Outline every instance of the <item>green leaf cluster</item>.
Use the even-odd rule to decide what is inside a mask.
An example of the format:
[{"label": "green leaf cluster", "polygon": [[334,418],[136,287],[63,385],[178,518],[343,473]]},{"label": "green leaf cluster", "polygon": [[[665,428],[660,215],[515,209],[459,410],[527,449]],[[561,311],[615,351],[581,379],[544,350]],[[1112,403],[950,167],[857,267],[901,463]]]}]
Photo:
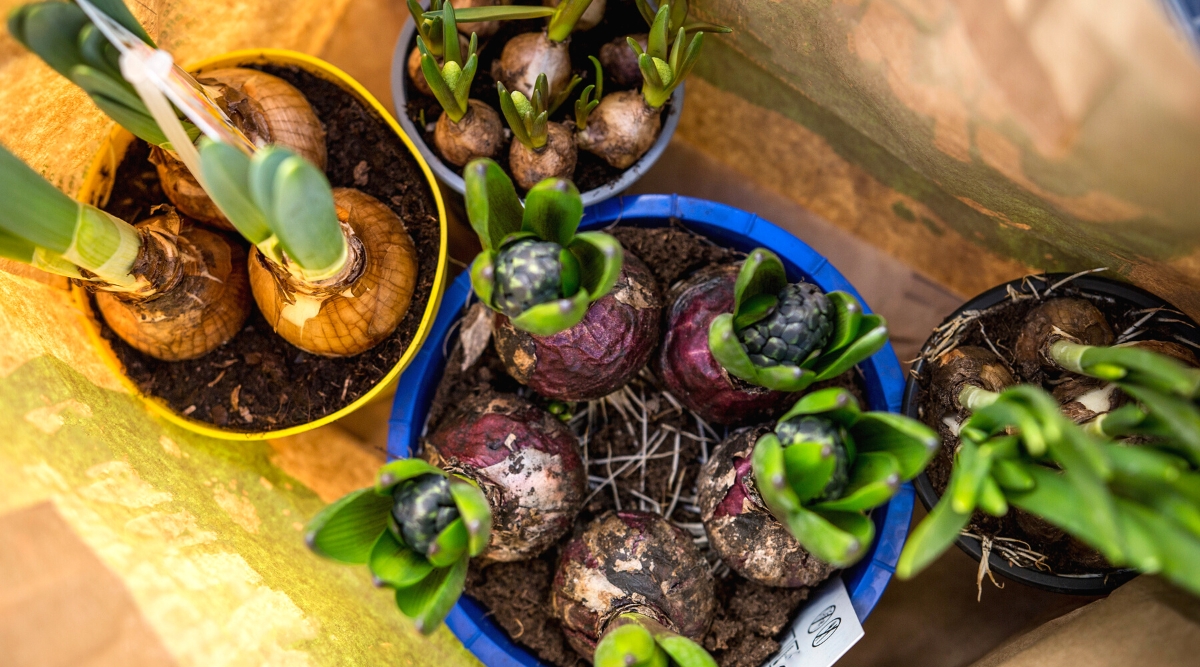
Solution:
[{"label": "green leaf cluster", "polygon": [[473,289],[482,302],[496,310],[493,300],[495,265],[501,251],[510,244],[527,239],[536,239],[561,245],[562,282],[561,299],[533,306],[511,320],[515,327],[533,334],[547,336],[568,329],[582,320],[590,304],[609,293],[615,285],[622,266],[623,252],[619,242],[610,235],[598,232],[576,232],[583,215],[582,199],[575,185],[566,179],[546,179],[530,189],[523,204],[510,179],[500,166],[490,159],[478,159],[468,164],[464,171],[466,208],[471,225],[479,237],[483,250],[472,263],[470,273]]},{"label": "green leaf cluster", "polygon": [[322,171],[305,159],[278,145],[270,145],[249,156],[233,146],[204,138],[200,145],[201,169],[211,198],[234,226],[268,258],[278,264],[294,263],[308,280],[320,280],[333,276],[341,270],[348,258],[348,244],[339,222],[330,184]]},{"label": "green leaf cluster", "polygon": [[375,486],[353,492],[326,507],[307,524],[305,535],[309,547],[319,555],[348,564],[367,564],[378,584],[394,589],[397,605],[404,614],[413,619],[419,631],[427,635],[435,631],[462,593],[469,559],[485,551],[490,538],[491,512],[487,499],[479,488],[465,479],[451,477],[451,491],[460,516],[444,528],[425,553],[418,553],[406,546],[392,518],[393,491],[401,482],[428,474],[448,476],[446,472],[419,459],[402,459],[387,464],[380,469]]},{"label": "green leaf cluster", "polygon": [[782,443],[775,433],[764,434],[756,443],[752,457],[755,482],[765,504],[805,549],[822,560],[839,567],[847,566],[859,560],[874,537],[874,524],[865,512],[887,502],[903,482],[912,479],[924,469],[937,449],[939,440],[933,431],[919,422],[900,415],[884,412],[863,412],[855,398],[846,389],[834,387],[807,394],[780,418],[780,422],[807,415],[819,417],[840,428],[849,466],[849,483],[837,498],[824,498],[823,493],[836,469],[837,456],[825,442]]},{"label": "green leaf cluster", "polygon": [[592,111],[599,105],[603,95],[603,69],[599,60],[594,56],[587,56],[594,66],[596,83],[586,86],[581,93],[580,98],[576,100],[574,110],[577,129],[581,131],[586,129],[588,119]]},{"label": "green leaf cluster", "polygon": [[[169,148],[169,141],[130,83],[123,78],[119,64],[119,53],[76,3],[55,0],[19,6],[8,16],[8,30],[13,37],[57,72],[84,90],[104,113],[133,134],[153,145]],[[92,4],[153,47],[154,43],[121,0],[93,0]],[[181,121],[192,141],[200,136],[200,130],[181,116]]]},{"label": "green leaf cluster", "polygon": [[960,427],[960,444],[946,491],[929,515],[912,533],[898,563],[897,574],[903,578],[913,577],[954,542],[976,509],[1001,517],[1013,505],[1042,518],[1098,550],[1113,566],[1128,566],[1146,573],[1159,573],[1195,593],[1200,593],[1200,476],[1195,461],[1156,446],[1130,445],[1102,439],[1063,416],[1055,399],[1038,387],[1019,385],[1003,391],[993,402],[977,411]]},{"label": "green leaf cluster", "polygon": [[688,638],[668,630],[654,620],[640,614],[627,612],[620,615],[610,623],[609,629],[597,644],[593,660],[594,667],[666,667],[672,664],[682,667],[717,667],[717,663],[702,646]]},{"label": "green leaf cluster", "polygon": [[536,78],[532,100],[519,91],[509,92],[501,81],[496,81],[501,110],[516,139],[529,148],[535,150],[545,146],[548,138],[548,117],[553,114],[570,95],[573,90],[582,80],[575,75],[564,89],[550,99],[548,89],[548,78],[543,72]]},{"label": "green leaf cluster", "polygon": [[699,57],[705,33],[699,30],[688,42],[685,28],[681,25],[673,36],[669,29],[671,5],[664,3],[659,8],[650,27],[647,48],[644,52],[635,39],[627,38],[628,43],[638,56],[638,64],[643,77],[642,96],[651,108],[661,108],[669,99],[674,91],[691,71]]},{"label": "green leaf cluster", "polygon": [[779,257],[765,248],[757,248],[750,253],[742,265],[735,283],[735,303],[733,312],[719,315],[711,323],[709,331],[709,347],[715,359],[732,375],[751,384],[779,391],[794,392],[803,390],[813,383],[836,377],[879,350],[888,340],[887,322],[879,315],[864,315],[862,307],[854,297],[844,292],[836,291],[825,294],[835,307],[834,328],[825,344],[798,367],[784,365],[761,367],[754,364],[736,336],[736,331],[767,316],[778,301],[777,295],[787,284],[785,269]]},{"label": "green leaf cluster", "polygon": [[[413,19],[418,35],[423,41],[431,54],[440,58],[443,54],[443,40],[446,33],[443,26],[443,6],[450,3],[443,0],[431,0],[429,10],[423,9],[419,0],[406,0],[408,10]],[[484,21],[514,20],[540,18],[552,15],[555,10],[545,7],[497,5],[452,10],[456,22],[466,23]]]},{"label": "green leaf cluster", "polygon": [[[703,21],[689,20],[689,0],[673,0],[669,5],[667,32],[673,42],[681,27],[687,35],[702,31],[708,33],[729,33],[733,30],[729,27]],[[652,26],[661,7],[657,7],[648,0],[635,0],[635,4],[648,26]]]},{"label": "green leaf cluster", "polygon": [[417,46],[421,54],[421,66],[422,72],[434,95],[450,119],[458,123],[467,112],[470,88],[478,67],[478,36],[472,32],[465,62],[459,45],[455,11],[450,3],[446,1],[441,12],[442,42],[441,54],[442,64],[440,68],[434,54],[421,36],[416,37]]}]

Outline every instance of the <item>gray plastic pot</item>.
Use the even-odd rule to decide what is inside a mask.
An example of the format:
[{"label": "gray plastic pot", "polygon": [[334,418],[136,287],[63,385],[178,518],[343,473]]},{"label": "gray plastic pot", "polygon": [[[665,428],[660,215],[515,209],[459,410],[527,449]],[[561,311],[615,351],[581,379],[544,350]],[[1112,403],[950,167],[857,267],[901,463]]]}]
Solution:
[{"label": "gray plastic pot", "polygon": [[[397,119],[438,179],[460,195],[465,193],[464,179],[449,166],[434,149],[425,142],[423,128],[417,128],[407,114],[407,59],[414,42],[415,25],[410,15],[402,29],[393,54],[391,77],[391,84]],[[683,107],[685,85],[681,84],[672,94],[670,107],[663,121],[660,135],[646,154],[621,174],[618,179],[603,186],[582,193],[583,205],[588,206],[598,203],[620,194],[627,189],[655,164],[665,149],[677,127]]]}]

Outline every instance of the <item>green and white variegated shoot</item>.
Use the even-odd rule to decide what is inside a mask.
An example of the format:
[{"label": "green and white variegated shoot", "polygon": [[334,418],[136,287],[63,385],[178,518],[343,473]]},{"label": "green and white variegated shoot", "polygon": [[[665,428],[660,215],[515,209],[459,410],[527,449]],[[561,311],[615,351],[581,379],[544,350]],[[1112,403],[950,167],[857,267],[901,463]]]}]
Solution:
[{"label": "green and white variegated shoot", "polygon": [[[689,18],[689,0],[672,0],[668,3],[664,3],[669,9],[666,27],[667,34],[672,43],[676,40],[678,33],[682,28],[685,35],[691,35],[699,32],[712,33],[729,33],[733,30],[726,26]],[[635,4],[648,26],[653,26],[662,6],[657,7],[648,0],[635,0]]]},{"label": "green and white variegated shoot", "polygon": [[593,659],[593,667],[666,667],[671,664],[683,667],[718,667],[715,659],[700,645],[691,639],[670,631],[658,622],[644,615],[633,612],[624,612],[610,623],[611,628],[597,644]]},{"label": "green and white variegated shoot", "polygon": [[304,282],[317,283],[334,278],[346,268],[350,254],[349,243],[338,219],[331,187],[322,171],[287,149],[273,145],[260,149],[252,158],[230,145],[203,139],[200,146],[201,167],[213,199],[239,232],[256,247],[263,256]]},{"label": "green and white variegated shoot", "polygon": [[[170,142],[131,84],[123,78],[119,63],[119,54],[76,3],[56,0],[25,5],[17,8],[8,16],[8,29],[11,35],[26,48],[36,54],[54,70],[85,91],[102,111],[131,133],[153,145],[170,149]],[[120,0],[95,0],[91,3],[153,48],[155,43]],[[199,137],[200,130],[180,116],[188,135],[193,141]]]},{"label": "green and white variegated shoot", "polygon": [[468,217],[484,248],[469,269],[475,294],[489,307],[508,316],[516,328],[537,335],[548,336],[570,328],[582,320],[591,303],[610,293],[622,268],[623,254],[619,241],[605,233],[576,231],[583,214],[582,200],[574,184],[564,179],[548,179],[530,188],[523,206],[508,176],[492,160],[477,160],[468,165],[464,173]]},{"label": "green and white variegated shoot", "polygon": [[848,390],[834,387],[812,393],[800,399],[776,424],[773,431],[760,437],[753,448],[752,465],[756,484],[764,503],[795,539],[814,556],[837,567],[845,567],[859,560],[874,538],[874,524],[865,512],[886,503],[902,484],[922,472],[940,444],[936,434],[924,424],[900,415],[884,412],[864,412]]},{"label": "green and white variegated shoot", "polygon": [[734,312],[720,315],[710,324],[709,347],[716,360],[732,375],[751,384],[778,391],[793,392],[802,390],[813,383],[836,377],[876,352],[888,341],[886,320],[877,315],[864,315],[861,306],[853,296],[841,291],[825,293],[810,283],[788,284],[784,267],[778,256],[763,247],[752,251],[743,263],[735,284]]},{"label": "green and white variegated shoot", "polygon": [[690,72],[698,59],[704,38],[704,31],[697,32],[689,41],[684,27],[680,26],[674,34],[669,31],[672,7],[665,2],[659,8],[651,25],[647,47],[644,51],[635,39],[627,38],[628,43],[638,57],[638,64],[643,76],[642,96],[648,106],[655,109],[661,108],[670,98],[675,89],[679,86]]},{"label": "green and white variegated shoot", "polygon": [[908,579],[924,569],[955,541],[976,510],[1003,517],[1012,505],[1043,519],[1099,551],[1111,565],[1132,567],[1146,573],[1157,573],[1200,595],[1200,473],[1193,462],[1157,447],[1133,445],[1100,439],[1061,414],[1057,400],[1036,386],[1020,385],[1001,392],[993,401],[973,413],[960,429],[961,443],[945,493],[929,515],[910,535],[895,572]]},{"label": "green and white variegated shoot", "polygon": [[595,56],[588,56],[595,69],[595,84],[590,84],[584,88],[574,106],[576,127],[580,131],[586,129],[588,119],[591,113],[601,102],[603,95],[603,85],[604,75],[601,63]]},{"label": "green and white variegated shoot", "polygon": [[491,532],[491,511],[485,496],[475,484],[418,459],[402,459],[384,465],[379,472],[375,486],[350,493],[322,510],[309,523],[305,532],[307,544],[317,554],[347,564],[367,564],[378,585],[393,589],[400,612],[413,619],[418,630],[426,635],[436,630],[463,592],[469,559],[486,550]]}]

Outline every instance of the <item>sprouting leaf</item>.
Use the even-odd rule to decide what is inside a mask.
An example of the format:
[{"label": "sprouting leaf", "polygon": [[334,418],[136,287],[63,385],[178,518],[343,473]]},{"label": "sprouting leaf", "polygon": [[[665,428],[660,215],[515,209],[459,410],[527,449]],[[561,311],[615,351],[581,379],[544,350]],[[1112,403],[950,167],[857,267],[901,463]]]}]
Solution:
[{"label": "sprouting leaf", "polygon": [[816,372],[816,381],[822,381],[836,377],[872,355],[884,346],[888,340],[888,332],[886,321],[878,315],[866,315],[862,317],[859,331],[859,335],[851,344],[840,350],[821,355],[812,365],[804,364]]},{"label": "sprouting leaf", "polygon": [[465,195],[466,207],[471,226],[477,234],[485,250],[499,250],[502,239],[509,234],[520,231],[522,227],[523,207],[507,174],[494,161],[485,158],[473,161],[464,169]]},{"label": "sprouting leaf", "polygon": [[677,634],[669,633],[658,637],[658,643],[674,662],[681,667],[718,667],[714,658],[696,642]]},{"label": "sprouting leaf", "polygon": [[344,563],[355,564],[367,563],[372,550],[381,532],[385,531],[392,502],[391,498],[378,495],[370,487],[350,493],[322,510],[310,520],[306,528],[305,537],[308,546],[318,554]]},{"label": "sprouting leaf", "polygon": [[497,255],[495,250],[487,249],[477,255],[470,268],[470,279],[474,292],[483,303],[491,307],[493,302],[494,282],[494,266]]},{"label": "sprouting leaf", "polygon": [[450,491],[468,532],[468,554],[473,557],[482,553],[487,547],[490,539],[492,523],[492,515],[490,505],[486,497],[480,489],[469,481],[454,479],[451,484]]},{"label": "sprouting leaf", "polygon": [[448,475],[445,471],[419,458],[407,458],[394,460],[382,466],[377,474],[375,489],[378,494],[390,497],[395,486],[404,481],[428,474],[444,476]]},{"label": "sprouting leaf", "polygon": [[923,570],[949,548],[969,522],[972,513],[954,512],[949,497],[943,496],[927,517],[912,530],[901,554],[896,569],[897,576],[902,579],[910,579]]},{"label": "sprouting leaf", "polygon": [[269,146],[267,150],[260,151],[252,158],[247,178],[249,193],[255,205],[262,213],[265,220],[278,219],[274,209],[275,199],[274,192],[278,168],[292,154],[284,149],[277,150]]},{"label": "sprouting leaf", "polygon": [[955,459],[951,483],[947,487],[945,495],[949,497],[954,511],[958,513],[968,513],[975,507],[980,486],[984,478],[989,475],[992,460],[991,451],[982,448],[969,440],[962,440]]},{"label": "sprouting leaf", "polygon": [[[466,7],[454,10],[456,22],[460,24],[504,20],[524,20],[548,17],[554,14],[555,8],[540,6],[502,5],[494,6]],[[435,10],[422,13],[427,18],[441,18],[444,10]]]},{"label": "sprouting leaf", "polygon": [[1000,517],[1006,515],[1008,510],[1008,505],[1003,492],[992,474],[988,474],[981,482],[977,499],[977,503],[980,509],[994,516]]},{"label": "sprouting leaf", "polygon": [[583,215],[582,199],[576,186],[568,179],[554,178],[544,180],[533,186],[527,194],[524,213],[521,224],[522,231],[531,231],[544,241],[552,242],[565,247],[571,243]]},{"label": "sprouting leaf", "polygon": [[1022,466],[1015,461],[1004,458],[994,461],[992,468],[992,476],[1002,488],[1014,491],[1028,491],[1034,487],[1034,479],[1026,472]]},{"label": "sprouting leaf", "polygon": [[580,285],[588,294],[589,301],[595,301],[610,293],[618,281],[623,264],[624,254],[620,244],[613,236],[600,232],[583,232],[576,234],[567,248],[578,261],[580,268]]},{"label": "sprouting leaf", "polygon": [[560,277],[560,294],[573,295],[580,289],[581,283],[581,266],[579,261],[573,253],[567,248],[563,248],[559,253]]},{"label": "sprouting leaf", "polygon": [[835,352],[842,349],[854,341],[859,331],[863,314],[863,309],[856,299],[847,293],[839,291],[834,291],[826,294],[834,309],[834,329],[824,347],[825,352]]},{"label": "sprouting leaf", "polygon": [[882,412],[869,412],[862,415],[851,427],[851,432],[861,452],[886,451],[895,456],[900,466],[900,478],[905,481],[912,479],[924,469],[935,454],[940,443],[937,433],[922,423],[902,415]]},{"label": "sprouting leaf", "polygon": [[[1034,464],[1024,464],[1024,468],[1035,480],[1035,487],[1028,491],[1009,491],[1007,495],[1010,504],[1032,513],[1059,527],[1098,550],[1111,562],[1123,561],[1124,554],[1120,541],[1109,529],[1096,527],[1098,515],[1085,505],[1092,499],[1085,496],[1081,497],[1078,487],[1063,473]],[[1113,500],[1106,492],[1104,503],[1112,506]]]},{"label": "sprouting leaf", "polygon": [[571,297],[555,300],[533,306],[511,320],[514,327],[532,334],[542,336],[550,336],[570,328],[581,321],[586,314],[589,302],[587,290],[580,290]]},{"label": "sprouting leaf", "polygon": [[777,518],[782,518],[791,513],[801,510],[801,501],[789,485],[782,446],[777,437],[771,433],[758,440],[752,453],[752,467],[760,494],[768,507]]},{"label": "sprouting leaf", "polygon": [[431,573],[434,567],[428,560],[397,540],[390,530],[384,530],[379,537],[370,554],[368,565],[374,577],[381,582],[394,588],[403,588],[416,584]]},{"label": "sprouting leaf", "polygon": [[653,635],[645,628],[635,623],[625,623],[606,633],[597,645],[593,660],[594,667],[624,667],[648,665],[653,661],[654,653],[659,650]]},{"label": "sprouting leaf", "polygon": [[212,141],[206,138],[200,141],[199,150],[202,173],[210,196],[226,217],[246,239],[255,244],[261,243],[274,235],[264,216],[251,197],[248,184],[251,160],[249,156],[231,145]]},{"label": "sprouting leaf", "polygon": [[768,316],[778,304],[779,300],[777,296],[766,294],[758,294],[746,301],[735,315],[734,324],[735,330],[740,330]]},{"label": "sprouting leaf", "polygon": [[730,312],[716,316],[710,325],[708,341],[710,350],[714,357],[727,372],[736,377],[749,382],[756,382],[758,375],[758,370],[751,360],[735,334],[733,326],[733,316]]},{"label": "sprouting leaf", "polygon": [[874,525],[869,518],[857,512],[814,511],[799,507],[795,512],[788,513],[783,522],[790,532],[804,548],[818,558],[838,567],[847,567],[861,558],[874,536]]},{"label": "sprouting leaf", "polygon": [[666,60],[668,56],[669,24],[669,7],[668,3],[663,3],[659,8],[651,25],[648,38],[647,54],[661,60]]},{"label": "sprouting leaf", "polygon": [[778,420],[785,421],[792,418],[805,415],[820,415],[845,427],[853,426],[861,416],[861,409],[855,397],[846,388],[836,387],[831,387],[812,392],[802,397],[786,412]]},{"label": "sprouting leaf", "polygon": [[745,259],[736,279],[734,289],[735,304],[734,312],[741,312],[742,304],[758,294],[778,295],[787,285],[786,271],[780,259],[776,254],[765,248],[755,248]]},{"label": "sprouting leaf", "polygon": [[[810,442],[790,443],[783,450],[784,463],[788,484],[800,502],[807,502],[821,495],[824,491],[837,467],[837,458],[835,453],[827,443]],[[773,433],[762,436],[764,438],[773,438],[778,437]]]},{"label": "sprouting leaf", "polygon": [[465,556],[449,567],[435,569],[425,578],[414,585],[396,590],[396,602],[402,613],[413,619],[418,631],[427,635],[436,630],[459,598],[464,588],[468,562]]},{"label": "sprouting leaf", "polygon": [[460,516],[444,528],[438,535],[430,546],[426,555],[433,567],[448,567],[466,554],[469,536],[463,520]]},{"label": "sprouting leaf", "polygon": [[1144,529],[1148,540],[1152,540],[1162,566],[1161,574],[1174,583],[1190,591],[1195,595],[1200,595],[1200,570],[1195,565],[1200,562],[1200,540],[1187,534],[1157,513],[1132,502],[1117,498],[1118,508],[1123,517],[1122,524],[1126,526],[1136,525]]},{"label": "sprouting leaf", "polygon": [[895,456],[887,452],[869,452],[860,454],[851,470],[851,476],[847,487],[840,498],[819,503],[812,507],[816,510],[837,510],[853,512],[865,511],[886,503],[897,491],[901,482],[900,465]]},{"label": "sprouting leaf", "polygon": [[136,19],[122,0],[90,0],[92,5],[134,34],[152,48],[156,46],[146,31]]},{"label": "sprouting leaf", "polygon": [[1123,390],[1143,405],[1155,419],[1160,420],[1170,434],[1163,445],[1185,456],[1195,466],[1200,466],[1200,409],[1189,401],[1145,387],[1130,385],[1122,385]]}]

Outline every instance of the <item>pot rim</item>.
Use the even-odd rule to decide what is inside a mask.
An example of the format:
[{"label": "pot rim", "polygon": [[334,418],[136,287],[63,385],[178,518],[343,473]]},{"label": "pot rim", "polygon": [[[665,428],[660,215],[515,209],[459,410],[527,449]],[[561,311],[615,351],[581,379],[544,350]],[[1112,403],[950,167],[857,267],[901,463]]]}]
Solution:
[{"label": "pot rim", "polygon": [[[436,203],[440,229],[437,265],[429,300],[412,341],[397,362],[379,382],[353,402],[330,414],[310,422],[272,431],[244,432],[225,429],[181,415],[160,398],[144,394],[125,372],[123,365],[101,334],[97,315],[91,307],[86,290],[73,284],[72,293],[76,305],[86,316],[89,341],[100,354],[102,360],[118,377],[125,389],[142,400],[152,412],[191,432],[226,440],[249,441],[283,437],[306,432],[336,421],[375,400],[390,389],[418,352],[436,320],[448,276],[448,228],[444,202],[429,165],[394,119],[373,95],[342,70],[320,59],[298,52],[282,49],[248,49],[229,52],[198,61],[187,68],[191,73],[202,73],[206,70],[252,64],[291,65],[337,85],[374,111],[405,145],[424,173]],[[80,201],[95,203],[105,201],[110,195],[117,167],[135,137],[122,127],[115,124],[88,168],[77,196]]]},{"label": "pot rim", "polygon": [[[672,218],[691,230],[744,251],[760,246],[771,248],[784,260],[790,279],[808,278],[826,290],[844,290],[863,301],[855,289],[829,262],[801,240],[757,215],[715,202],[676,195],[639,195],[612,199],[586,209],[580,229],[601,229],[619,223],[651,227],[669,225]],[[425,434],[425,421],[463,309],[472,296],[469,277],[465,271],[446,289],[446,306],[416,359],[402,375],[389,426],[388,451],[390,459],[409,457]],[[887,504],[871,512],[877,527],[877,537],[861,562],[841,572],[858,619],[865,620],[880,599],[891,578],[909,530],[914,501],[913,486],[907,482]],[[445,620],[448,627],[481,661],[492,667],[549,667],[513,641],[488,615],[488,609],[464,594]],[[902,370],[890,343],[861,365],[871,408],[898,412],[904,382]],[[864,311],[871,312],[864,301]]]},{"label": "pot rim", "polygon": [[[1012,566],[996,553],[989,557],[989,568],[1011,580],[1050,592],[1078,595],[1105,595],[1139,575],[1135,569],[1121,568],[1112,572],[1080,575],[1058,575]],[[1145,308],[1166,307],[1178,311],[1175,306],[1146,290],[1131,284],[1092,273],[1074,278],[1070,283],[1086,292],[1125,299]],[[988,309],[1006,300],[1010,289],[1031,295],[1033,287],[1024,276],[996,286],[967,301],[945,318],[943,324],[967,311]],[[919,421],[917,396],[919,389],[917,378],[925,366],[925,359],[920,359],[913,367],[906,382],[901,413]],[[914,481],[916,493],[927,510],[931,510],[940,498],[926,472],[922,472]],[[982,558],[982,547],[979,541],[959,535],[955,544],[977,562]],[[1075,274],[1059,273],[1041,274],[1051,285]],[[1189,332],[1184,326],[1172,325],[1183,333]],[[923,353],[929,345],[928,339],[922,347]],[[1190,323],[1191,318],[1183,315]]]},{"label": "pot rim", "polygon": [[[406,92],[408,45],[413,39],[415,24],[411,16],[406,19],[393,53],[391,79],[393,100],[399,122],[430,166],[439,180],[461,196],[466,192],[463,177],[453,171],[423,139],[424,132],[415,126],[406,113],[407,96]],[[665,117],[658,137],[649,150],[614,181],[597,188],[581,193],[584,207],[599,203],[622,193],[642,177],[659,159],[669,143],[678,125],[683,108],[685,83],[681,83],[671,95],[671,108]],[[427,0],[423,0],[421,5],[428,6]]]}]

